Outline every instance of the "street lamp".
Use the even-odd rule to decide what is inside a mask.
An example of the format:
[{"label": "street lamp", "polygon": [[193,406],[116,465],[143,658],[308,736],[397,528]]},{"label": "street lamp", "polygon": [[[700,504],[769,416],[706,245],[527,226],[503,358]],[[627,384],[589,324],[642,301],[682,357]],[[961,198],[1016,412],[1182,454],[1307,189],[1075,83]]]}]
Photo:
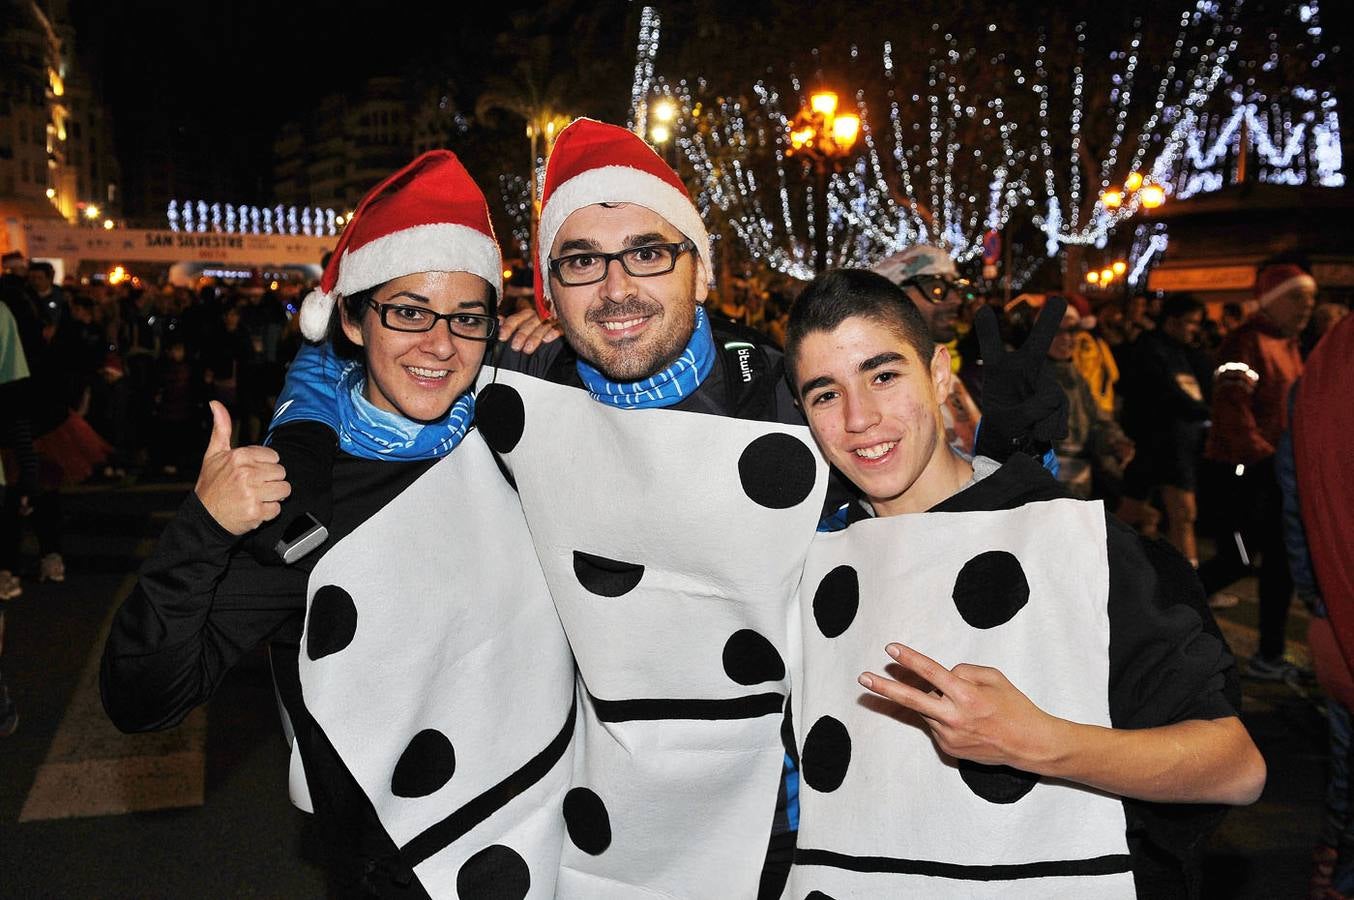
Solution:
[{"label": "street lamp", "polygon": [[677,104],[668,98],[661,98],[651,103],[649,111],[649,119],[652,123],[649,129],[649,142],[657,147],[659,154],[664,160],[668,161],[667,147],[673,137],[674,127],[678,114]]},{"label": "street lamp", "polygon": [[1164,188],[1159,185],[1148,182],[1141,174],[1135,171],[1130,173],[1125,179],[1123,188],[1109,187],[1100,193],[1099,201],[1106,210],[1113,211],[1118,210],[1133,199],[1137,200],[1142,209],[1156,209],[1164,204],[1166,197]]},{"label": "street lamp", "polygon": [[836,94],[830,91],[820,91],[811,95],[808,107],[802,107],[789,126],[789,146],[786,151],[786,157],[799,157],[804,161],[806,170],[812,170],[816,177],[815,232],[815,270],[821,272],[827,267],[826,197],[829,174],[839,170],[859,135],[860,125],[859,117],[849,113],[837,115],[838,99]]}]

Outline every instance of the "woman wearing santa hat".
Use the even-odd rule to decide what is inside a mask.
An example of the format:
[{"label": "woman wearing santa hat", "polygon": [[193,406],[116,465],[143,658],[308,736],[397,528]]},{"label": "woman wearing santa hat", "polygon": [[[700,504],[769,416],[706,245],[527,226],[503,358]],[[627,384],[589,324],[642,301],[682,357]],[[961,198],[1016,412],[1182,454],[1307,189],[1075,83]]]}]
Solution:
[{"label": "woman wearing santa hat", "polygon": [[[332,893],[385,896],[469,896],[488,885],[507,897],[552,896],[563,834],[560,810],[570,770],[574,727],[573,664],[514,495],[473,426],[475,378],[497,326],[495,307],[503,269],[484,198],[453,153],[433,150],[378,185],[358,206],[301,314],[303,332],[333,356],[341,375],[332,400],[335,429],[291,429],[295,443],[231,449],[229,414],[214,402],[215,425],[198,481],[114,621],[103,657],[101,687],[108,715],[125,732],[171,728],[207,699],[233,664],[258,644],[268,641],[292,751],[292,801],[315,814],[331,856]],[[532,666],[517,666],[520,645],[532,647]],[[292,483],[314,484],[312,495],[292,494]]]}]

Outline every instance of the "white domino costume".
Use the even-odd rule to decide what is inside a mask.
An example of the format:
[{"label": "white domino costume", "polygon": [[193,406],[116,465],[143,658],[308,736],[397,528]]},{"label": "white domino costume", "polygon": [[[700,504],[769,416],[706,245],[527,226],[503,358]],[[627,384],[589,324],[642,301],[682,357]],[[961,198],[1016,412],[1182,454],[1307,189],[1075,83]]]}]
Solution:
[{"label": "white domino costume", "polygon": [[[1171,596],[1171,586],[1192,584],[1172,567],[1187,563],[1140,543],[1131,531],[1106,517],[1101,504],[1061,498],[1056,484],[1034,461],[1020,456],[926,513],[856,521],[843,531],[818,536],[810,552],[801,592],[804,673],[797,683],[794,712],[801,755],[800,834],[789,896],[839,899],[890,896],[961,897],[1135,897],[1135,875],[1153,885],[1186,877],[1187,836],[1205,832],[1216,818],[1211,810],[1175,807],[1177,831],[1159,827],[1154,804],[1135,803],[1009,769],[980,766],[942,756],[919,721],[855,684],[858,673],[878,666],[883,643],[898,639],[950,667],[961,662],[997,667],[1040,708],[1071,721],[1115,727],[1145,727],[1189,719],[1236,715],[1222,688],[1233,663],[1221,638],[1200,629],[1206,616],[1201,597]],[[1152,868],[1138,851],[1145,842],[1182,860],[1181,867]]]}]

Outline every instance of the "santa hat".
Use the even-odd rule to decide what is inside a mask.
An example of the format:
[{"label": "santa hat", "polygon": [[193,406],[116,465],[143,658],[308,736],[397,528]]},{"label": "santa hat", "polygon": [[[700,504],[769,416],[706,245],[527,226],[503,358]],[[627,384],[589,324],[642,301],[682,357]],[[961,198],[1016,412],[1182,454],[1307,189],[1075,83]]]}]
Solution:
[{"label": "santa hat", "polygon": [[1256,299],[1261,308],[1288,292],[1296,288],[1309,287],[1315,291],[1317,285],[1313,277],[1296,265],[1287,263],[1265,266],[1257,275],[1255,286]]},{"label": "santa hat", "polygon": [[680,178],[641,137],[626,129],[581,117],[561,131],[550,154],[542,194],[542,206],[537,238],[535,285],[537,308],[542,317],[550,316],[546,302],[551,296],[548,266],[550,251],[559,230],[570,215],[581,208],[600,203],[633,203],[658,213],[692,243],[709,276],[713,274],[707,231]]},{"label": "santa hat", "polygon": [[374,287],[401,276],[428,271],[467,272],[481,277],[498,292],[501,288],[502,270],[501,257],[484,196],[455,155],[444,149],[425,153],[375,187],[361,201],[347,223],[328,262],[319,285],[302,303],[299,322],[303,336],[314,342],[326,337],[335,299]]},{"label": "santa hat", "polygon": [[942,276],[948,278],[958,278],[958,270],[953,259],[946,251],[930,245],[918,244],[884,258],[871,267],[871,271],[881,275],[896,284],[921,276]]},{"label": "santa hat", "polygon": [[1077,293],[1062,294],[1067,299],[1069,309],[1075,309],[1079,317],[1079,327],[1086,330],[1094,329],[1096,322],[1096,318],[1093,314],[1092,308],[1089,300],[1085,295]]}]

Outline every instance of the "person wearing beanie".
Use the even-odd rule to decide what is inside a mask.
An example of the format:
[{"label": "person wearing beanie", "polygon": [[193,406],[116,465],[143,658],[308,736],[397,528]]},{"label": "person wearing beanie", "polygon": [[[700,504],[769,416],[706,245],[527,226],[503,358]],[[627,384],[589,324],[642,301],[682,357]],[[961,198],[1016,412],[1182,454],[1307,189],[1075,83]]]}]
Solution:
[{"label": "person wearing beanie", "polygon": [[1293,586],[1282,538],[1279,489],[1274,470],[1274,456],[1280,436],[1288,427],[1288,395],[1304,370],[1297,339],[1307,323],[1316,300],[1317,284],[1311,275],[1292,263],[1276,263],[1260,268],[1255,285],[1257,310],[1241,325],[1228,334],[1218,349],[1219,376],[1215,383],[1211,407],[1211,427],[1203,452],[1219,479],[1227,483],[1228,508],[1232,511],[1215,534],[1216,555],[1200,567],[1200,576],[1210,594],[1219,592],[1247,573],[1249,560],[1242,557],[1237,534],[1249,556],[1259,555],[1260,646],[1245,670],[1252,677],[1265,680],[1289,680],[1299,673],[1284,657],[1285,630]]},{"label": "person wearing beanie", "polygon": [[[377,186],[359,204],[302,315],[305,332],[338,370],[328,389],[334,426],[299,421],[267,447],[231,448],[231,416],[213,400],[214,426],[197,484],[165,532],[112,623],[100,665],[103,706],[116,726],[129,733],[171,728],[210,696],[231,667],[257,645],[267,642],[292,755],[289,783],[293,803],[316,817],[336,896],[477,896],[492,885],[503,896],[553,896],[565,828],[557,812],[569,785],[576,716],[572,659],[516,498],[473,422],[475,381],[495,329],[502,268],[484,197],[452,152],[426,152]],[[291,490],[298,473],[327,478],[322,490]],[[521,646],[531,646],[531,665],[504,680],[502,672],[519,667]]]},{"label": "person wearing beanie", "polygon": [[[1067,407],[1062,390],[1042,361],[1043,351],[1007,354],[998,360],[983,360],[975,345],[974,360],[965,360],[942,410],[949,445],[965,455],[979,454],[1004,459],[1015,449],[1043,458],[1046,466],[1056,472],[1057,462],[1050,443],[1066,427]],[[876,262],[870,269],[900,287],[927,324],[931,340],[948,345],[957,339],[956,320],[973,287],[960,276],[954,260],[945,250],[926,244],[917,244]],[[963,381],[970,361],[982,372],[972,395]],[[980,430],[980,408],[989,413]]]},{"label": "person wearing beanie", "polygon": [[[957,337],[956,323],[967,295],[972,293],[968,283],[960,278],[953,258],[942,249],[920,243],[877,262],[871,269],[900,287],[927,324],[932,340],[952,346]],[[950,393],[942,409],[948,443],[958,451],[967,455],[973,455],[980,409],[962,380],[951,379]]]}]

